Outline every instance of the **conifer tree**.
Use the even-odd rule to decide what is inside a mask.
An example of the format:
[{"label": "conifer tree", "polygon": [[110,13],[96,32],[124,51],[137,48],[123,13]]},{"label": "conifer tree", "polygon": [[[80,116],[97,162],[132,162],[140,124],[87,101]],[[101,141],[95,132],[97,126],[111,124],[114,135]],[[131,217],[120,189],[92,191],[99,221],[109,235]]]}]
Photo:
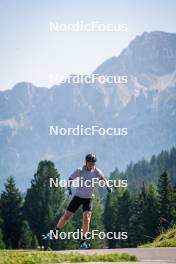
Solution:
[{"label": "conifer tree", "polygon": [[[54,165],[54,163],[50,161],[41,161],[38,166],[37,172],[35,173],[34,177],[31,182],[31,187],[27,191],[24,208],[25,208],[26,217],[28,220],[31,229],[34,234],[36,234],[38,240],[41,241],[41,235],[48,233],[49,230],[55,228],[55,225],[58,219],[57,220],[56,214],[57,210],[62,203],[64,198],[64,190],[58,183],[58,187],[54,186],[50,187],[50,178],[56,181],[56,180],[60,181],[60,176]],[[49,242],[47,246],[51,246]]]},{"label": "conifer tree", "polygon": [[161,229],[166,229],[170,226],[173,219],[174,209],[173,202],[173,198],[174,194],[173,190],[168,173],[165,170],[161,176],[160,176],[158,185],[159,195],[159,211],[160,223]]},{"label": "conifer tree", "polygon": [[1,214],[3,221],[3,226],[4,240],[7,248],[18,248],[21,233],[22,215],[22,199],[21,195],[19,191],[16,187],[14,177],[10,176],[5,184],[5,189],[2,193],[1,198]]}]

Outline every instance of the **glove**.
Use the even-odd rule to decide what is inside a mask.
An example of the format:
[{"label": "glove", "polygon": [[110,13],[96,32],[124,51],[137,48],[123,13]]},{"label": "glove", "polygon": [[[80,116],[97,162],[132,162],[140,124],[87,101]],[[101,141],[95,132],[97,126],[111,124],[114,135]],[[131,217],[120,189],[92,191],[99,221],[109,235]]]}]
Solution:
[{"label": "glove", "polygon": [[71,196],[72,194],[72,192],[71,187],[67,187],[68,196]]},{"label": "glove", "polygon": [[107,191],[110,193],[112,193],[112,191],[113,191],[111,187],[107,187]]}]

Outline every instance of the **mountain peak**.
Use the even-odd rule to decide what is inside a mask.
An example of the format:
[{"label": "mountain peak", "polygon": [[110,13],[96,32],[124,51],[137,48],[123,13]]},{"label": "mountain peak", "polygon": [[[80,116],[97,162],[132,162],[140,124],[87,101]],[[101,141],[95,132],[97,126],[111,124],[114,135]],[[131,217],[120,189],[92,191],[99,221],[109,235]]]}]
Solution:
[{"label": "mountain peak", "polygon": [[159,76],[165,75],[175,71],[176,69],[176,33],[169,33],[161,31],[155,31],[151,32],[144,32],[141,36],[136,36],[134,40],[131,41],[127,48],[123,50],[121,54],[114,60],[110,70],[109,64],[109,60],[105,62],[97,68],[96,72],[106,74],[112,71],[113,74],[117,74],[117,73],[133,75],[133,74],[138,75],[142,73]]},{"label": "mountain peak", "polygon": [[127,49],[123,51],[120,57],[124,62],[125,59],[126,68],[127,66],[128,71],[136,73],[142,73],[151,74],[159,76],[161,75],[165,75],[172,72],[176,70],[176,34],[172,33],[168,33],[160,31],[155,31],[150,33],[144,32],[141,36],[137,36],[129,45]]}]

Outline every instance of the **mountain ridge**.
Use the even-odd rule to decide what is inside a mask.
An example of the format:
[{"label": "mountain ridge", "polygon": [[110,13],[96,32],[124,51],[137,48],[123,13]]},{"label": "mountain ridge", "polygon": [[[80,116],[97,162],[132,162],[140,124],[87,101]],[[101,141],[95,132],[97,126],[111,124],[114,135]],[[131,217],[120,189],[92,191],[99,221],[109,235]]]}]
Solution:
[{"label": "mountain ridge", "polygon": [[[104,74],[128,74],[128,84],[70,84],[55,85],[49,89],[45,87],[40,88],[30,83],[23,82],[19,83],[12,89],[0,93],[0,133],[1,137],[0,144],[1,151],[0,168],[3,181],[10,175],[15,175],[21,188],[26,188],[36,169],[38,162],[43,159],[49,159],[53,160],[61,173],[62,178],[68,176],[75,168],[80,166],[81,161],[84,162],[84,155],[89,152],[96,152],[99,159],[98,164],[107,175],[116,167],[123,170],[129,162],[138,160],[142,157],[148,158],[152,155],[158,153],[163,149],[170,149],[175,143],[176,94],[176,74],[175,70],[176,60],[176,34],[172,33],[145,33],[131,42],[135,52],[129,50],[125,56],[126,50],[131,49],[131,44],[117,57],[111,58],[100,65],[93,73]],[[49,137],[49,125],[56,125],[63,127],[74,127],[79,124],[89,127],[94,124],[104,127],[128,127],[128,137],[91,137],[86,136],[74,137]],[[160,56],[154,57],[155,65],[160,65],[157,71],[153,71],[152,56],[149,60],[146,51],[146,43],[152,43],[153,50],[160,49],[157,54],[163,54],[164,58],[169,54],[168,61],[160,60]],[[141,60],[145,65],[139,71]],[[147,44],[148,53],[151,45]],[[168,65],[171,60],[173,65]],[[153,43],[153,37],[157,39]],[[164,52],[169,49],[169,53]]]}]

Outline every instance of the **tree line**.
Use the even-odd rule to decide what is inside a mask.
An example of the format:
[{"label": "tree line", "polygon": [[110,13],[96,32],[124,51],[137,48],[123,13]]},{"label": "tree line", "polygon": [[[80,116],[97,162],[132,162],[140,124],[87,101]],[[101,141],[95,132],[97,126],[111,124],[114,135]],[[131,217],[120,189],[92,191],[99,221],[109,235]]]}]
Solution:
[{"label": "tree line", "polygon": [[166,230],[176,224],[176,191],[170,180],[170,178],[167,172],[168,171],[164,171],[159,178],[157,185],[152,183],[148,185],[144,181],[139,192],[134,193],[128,190],[115,190],[113,194],[108,196],[105,204],[104,215],[103,220],[104,218],[105,227],[107,231],[114,230],[122,230],[127,231],[128,235],[128,240],[108,240],[108,245],[110,248],[119,247],[135,247],[141,244],[152,242],[161,232]]},{"label": "tree line", "polygon": [[[110,239],[112,240],[101,240],[97,238],[91,241],[92,248],[112,247],[135,247],[138,245],[152,241],[160,232],[176,224],[176,169],[174,161],[176,158],[176,149],[172,148],[170,152],[163,152],[156,157],[154,155],[149,162],[144,160],[134,164],[130,164],[125,172],[119,172],[117,168],[110,176],[111,179],[124,179],[128,178],[129,187],[127,189],[121,188],[114,188],[113,193],[106,195],[103,191],[96,190],[97,195],[93,200],[93,211],[91,225],[91,229],[95,229],[106,232],[127,232],[129,238],[125,240]],[[48,241],[43,241],[40,235],[45,234],[50,230],[54,228],[58,219],[63,213],[67,205],[68,201],[65,195],[65,189],[60,187],[52,188],[48,185],[51,178],[60,180],[60,175],[55,167],[54,163],[50,161],[41,161],[28,189],[25,194],[21,193],[16,186],[15,180],[11,175],[7,180],[5,184],[5,189],[1,192],[0,199],[0,248],[6,248],[11,249],[24,248],[35,249],[41,246],[53,249],[74,249],[78,248],[78,241],[71,239]],[[81,228],[82,224],[82,212],[80,208],[73,218],[64,228],[64,232],[75,231]],[[137,179],[140,179],[138,183]]]}]

